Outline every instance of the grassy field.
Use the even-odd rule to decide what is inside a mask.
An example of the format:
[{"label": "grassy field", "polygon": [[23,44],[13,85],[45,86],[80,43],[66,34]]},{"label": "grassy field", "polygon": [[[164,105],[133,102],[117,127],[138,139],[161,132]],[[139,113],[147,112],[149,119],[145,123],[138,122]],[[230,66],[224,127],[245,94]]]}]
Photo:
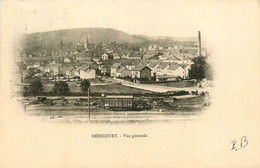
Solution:
[{"label": "grassy field", "polygon": [[[107,85],[95,85],[90,87],[91,91],[91,93],[100,94],[106,93],[107,94],[150,94],[155,92],[153,92],[144,90],[130,87],[121,85],[122,84],[109,84]],[[81,86],[75,85],[69,85],[70,91],[70,92],[75,93],[81,93],[82,91],[80,87]],[[53,84],[49,84],[44,86],[43,92],[51,92],[53,88]]]}]

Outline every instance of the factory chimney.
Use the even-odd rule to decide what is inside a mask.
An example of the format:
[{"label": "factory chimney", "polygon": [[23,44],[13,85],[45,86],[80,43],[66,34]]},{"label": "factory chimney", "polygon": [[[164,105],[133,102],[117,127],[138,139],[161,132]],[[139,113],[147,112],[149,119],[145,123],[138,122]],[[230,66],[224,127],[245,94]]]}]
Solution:
[{"label": "factory chimney", "polygon": [[202,32],[198,31],[198,56],[201,56],[201,33]]}]

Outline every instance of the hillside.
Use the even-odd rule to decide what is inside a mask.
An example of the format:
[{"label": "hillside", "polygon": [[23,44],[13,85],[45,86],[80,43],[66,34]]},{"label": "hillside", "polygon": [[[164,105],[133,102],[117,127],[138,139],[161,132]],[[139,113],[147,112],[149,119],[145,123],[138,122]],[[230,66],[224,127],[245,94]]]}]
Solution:
[{"label": "hillside", "polygon": [[124,32],[109,28],[78,28],[76,29],[56,30],[54,31],[42,32],[27,34],[24,35],[22,39],[22,43],[20,44],[21,48],[25,48],[28,52],[37,52],[44,48],[48,49],[55,48],[59,48],[59,43],[60,45],[61,40],[66,43],[67,42],[76,43],[80,42],[84,42],[87,34],[89,43],[101,43],[99,42],[106,43],[110,42],[125,43],[123,42],[134,44],[147,43],[164,45],[163,44],[179,45],[180,44],[185,46],[189,46],[193,44],[196,38],[190,37],[192,38],[178,38],[162,36],[152,37],[147,36],[143,35],[132,35]]},{"label": "hillside", "polygon": [[81,41],[82,43],[85,39],[86,34],[88,35],[88,39],[90,43],[98,43],[102,42],[104,43],[116,41],[117,42],[137,43],[144,42],[148,42],[149,40],[142,37],[134,36],[124,32],[108,28],[81,28],[79,29],[74,29],[60,30],[45,32],[43,32],[28,34],[24,36],[25,40],[28,40],[36,42],[43,42],[46,44],[54,43],[56,44],[60,42],[62,40],[65,42],[71,42],[75,43]]}]

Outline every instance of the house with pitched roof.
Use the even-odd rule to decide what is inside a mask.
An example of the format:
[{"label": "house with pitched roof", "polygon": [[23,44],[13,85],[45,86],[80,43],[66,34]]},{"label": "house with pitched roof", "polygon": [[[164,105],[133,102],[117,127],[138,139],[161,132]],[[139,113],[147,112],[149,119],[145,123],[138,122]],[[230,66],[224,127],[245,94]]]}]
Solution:
[{"label": "house with pitched roof", "polygon": [[184,78],[185,75],[185,71],[180,65],[176,64],[172,64],[166,69],[167,71],[167,73],[166,74],[170,76],[174,76]]},{"label": "house with pitched roof", "polygon": [[121,66],[121,67],[116,73],[116,77],[131,77],[131,71],[130,70],[123,66]]},{"label": "house with pitched roof", "polygon": [[135,67],[132,69],[132,78],[141,80],[145,81],[143,80],[151,80],[151,70],[148,66],[144,65],[139,65]]},{"label": "house with pitched roof", "polygon": [[104,60],[108,60],[108,55],[109,54],[105,53],[103,55],[102,53],[101,59]]},{"label": "house with pitched roof", "polygon": [[125,61],[122,63],[125,67],[131,71],[136,65],[136,63],[133,59],[133,61],[129,60],[131,61]]},{"label": "house with pitched roof", "polygon": [[113,59],[113,56],[108,52],[106,52],[101,55],[101,59],[104,60]]},{"label": "house with pitched roof", "polygon": [[116,76],[116,72],[117,73],[119,69],[123,68],[128,69],[121,63],[114,63],[111,67],[110,71],[110,75],[111,77]]},{"label": "house with pitched roof", "polygon": [[74,77],[75,75],[75,71],[72,70],[78,69],[74,66],[68,66],[68,68],[66,70],[66,76],[69,77]]},{"label": "house with pitched roof", "polygon": [[152,70],[151,75],[153,78],[154,74],[156,74],[157,70],[156,68],[160,65],[160,62],[158,61],[152,61],[146,65]]},{"label": "house with pitched roof", "polygon": [[64,75],[66,75],[66,71],[68,67],[67,65],[63,64],[61,64],[58,68],[58,73]]},{"label": "house with pitched roof", "polygon": [[168,57],[164,60],[164,62],[171,63],[177,63],[177,64],[181,63],[181,59],[176,56],[172,55]]},{"label": "house with pitched roof", "polygon": [[66,75],[66,71],[68,67],[67,65],[63,64],[51,64],[44,66],[43,72],[46,73],[52,73],[54,75],[61,74]]},{"label": "house with pitched roof", "polygon": [[96,78],[96,70],[89,66],[85,66],[77,68],[79,69],[79,77],[82,79],[91,79]]},{"label": "house with pitched roof", "polygon": [[167,74],[167,70],[165,70],[169,67],[169,63],[160,63],[156,68],[156,73],[155,71],[156,75],[157,76],[166,75]]}]

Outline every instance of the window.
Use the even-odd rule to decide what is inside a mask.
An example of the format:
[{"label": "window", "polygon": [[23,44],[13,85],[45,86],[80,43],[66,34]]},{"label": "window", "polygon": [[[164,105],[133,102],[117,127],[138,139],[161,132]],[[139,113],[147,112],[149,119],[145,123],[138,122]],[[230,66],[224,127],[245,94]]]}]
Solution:
[{"label": "window", "polygon": [[118,106],[118,99],[115,99],[115,104],[114,104],[117,108]]},{"label": "window", "polygon": [[105,106],[109,106],[109,99],[105,99]]},{"label": "window", "polygon": [[118,106],[121,107],[122,105],[122,99],[118,99]]},{"label": "window", "polygon": [[127,99],[123,99],[123,107],[127,107],[128,105],[128,100]]},{"label": "window", "polygon": [[114,99],[110,99],[110,106],[114,106]]},{"label": "window", "polygon": [[130,99],[128,99],[128,107],[132,107],[132,100]]}]

